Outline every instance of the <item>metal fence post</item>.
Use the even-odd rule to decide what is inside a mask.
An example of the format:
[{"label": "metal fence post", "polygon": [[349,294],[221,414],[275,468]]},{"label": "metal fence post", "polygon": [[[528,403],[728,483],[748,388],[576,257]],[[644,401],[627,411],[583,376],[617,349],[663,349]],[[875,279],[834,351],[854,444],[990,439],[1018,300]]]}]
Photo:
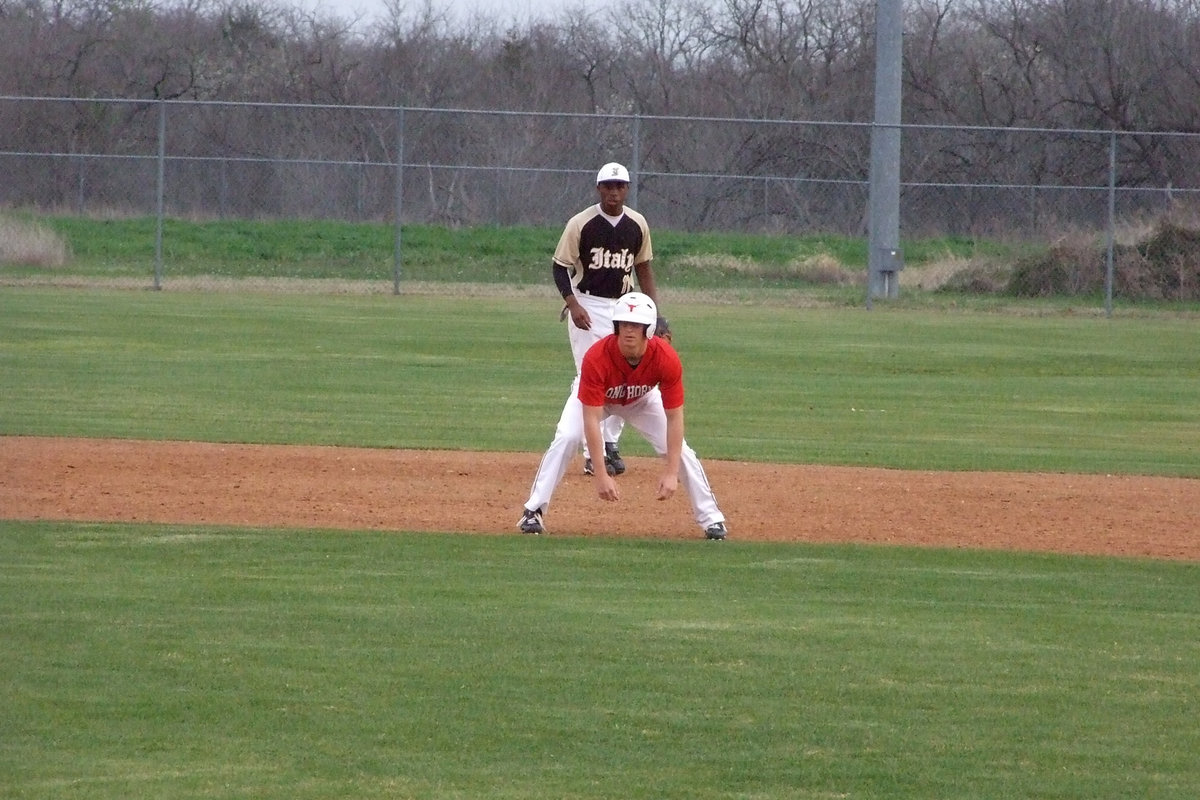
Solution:
[{"label": "metal fence post", "polygon": [[403,186],[404,134],[404,110],[401,106],[397,111],[396,152],[394,186],[394,232],[393,255],[394,262],[393,275],[393,294],[399,296],[402,265],[402,232]]},{"label": "metal fence post", "polygon": [[869,232],[867,308],[874,297],[894,298],[898,297],[898,274],[904,265],[899,243],[899,216],[901,133],[902,5],[900,0],[876,0],[876,49],[875,118],[871,131],[869,201]]},{"label": "metal fence post", "polygon": [[1116,131],[1110,132],[1107,222],[1105,297],[1105,307],[1106,317],[1111,317],[1112,313],[1114,273],[1115,206],[1116,166]]},{"label": "metal fence post", "polygon": [[156,216],[155,259],[153,288],[161,291],[163,260],[163,237],[165,206],[165,170],[166,148],[166,100],[159,100],[158,134],[157,181]]},{"label": "metal fence post", "polygon": [[85,175],[86,159],[81,155],[76,155],[76,213],[81,216],[84,215],[86,208],[86,179]]},{"label": "metal fence post", "polygon": [[638,209],[638,185],[640,181],[640,115],[635,115],[632,119],[632,149],[630,166],[633,177],[628,198],[628,203],[633,209]]}]

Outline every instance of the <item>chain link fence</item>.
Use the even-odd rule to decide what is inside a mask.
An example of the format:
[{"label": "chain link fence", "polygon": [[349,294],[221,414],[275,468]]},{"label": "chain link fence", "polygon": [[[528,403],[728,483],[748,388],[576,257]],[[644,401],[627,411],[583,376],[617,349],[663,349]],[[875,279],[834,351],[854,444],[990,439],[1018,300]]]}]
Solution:
[{"label": "chain link fence", "polygon": [[[0,207],[28,207],[75,215],[127,214],[190,219],[325,219],[453,226],[558,226],[575,210],[595,200],[589,186],[597,166],[612,159],[627,164],[636,178],[628,203],[649,215],[657,229],[866,236],[871,126],[865,123],[516,112],[448,109],[0,96]],[[1110,232],[1116,220],[1152,218],[1200,192],[1200,134],[903,125],[900,226],[904,236],[997,236],[1045,242],[1070,229]]]}]

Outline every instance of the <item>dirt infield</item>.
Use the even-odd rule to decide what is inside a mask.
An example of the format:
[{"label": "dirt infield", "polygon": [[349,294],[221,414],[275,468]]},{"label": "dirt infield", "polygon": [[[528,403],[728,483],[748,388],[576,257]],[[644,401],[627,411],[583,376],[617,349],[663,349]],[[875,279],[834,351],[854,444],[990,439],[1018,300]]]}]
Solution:
[{"label": "dirt infield", "polygon": [[[512,535],[541,454],[422,451],[3,436],[0,440],[0,519],[181,523],[367,530],[474,532]],[[927,472],[816,466],[775,465],[706,460],[706,469],[729,521],[732,541],[851,542],[1200,560],[1200,479],[1048,474]],[[619,479],[623,500],[612,505],[595,498],[590,479],[572,469],[561,485],[545,519],[551,535],[701,539],[682,492],[664,503],[653,499],[657,462],[648,458],[627,458],[629,472]]]}]

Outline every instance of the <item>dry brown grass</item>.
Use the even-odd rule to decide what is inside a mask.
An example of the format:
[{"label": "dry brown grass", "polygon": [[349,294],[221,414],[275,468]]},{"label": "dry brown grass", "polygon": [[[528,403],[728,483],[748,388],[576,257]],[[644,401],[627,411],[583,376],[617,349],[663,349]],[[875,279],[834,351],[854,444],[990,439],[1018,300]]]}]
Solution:
[{"label": "dry brown grass", "polygon": [[71,257],[70,249],[66,241],[49,229],[35,223],[20,221],[0,216],[0,264],[7,264],[51,268],[63,267]]},{"label": "dry brown grass", "polygon": [[921,266],[906,266],[903,272],[902,278],[907,285],[926,291],[936,291],[945,287],[959,274],[970,267],[971,260],[951,257],[947,257]]},{"label": "dry brown grass", "polygon": [[835,258],[827,254],[819,254],[781,264],[764,265],[749,258],[717,253],[705,254],[689,254],[673,259],[673,264],[681,269],[711,274],[733,274],[773,279],[785,278],[816,285],[837,286],[862,283],[864,279],[862,272],[844,268]]}]

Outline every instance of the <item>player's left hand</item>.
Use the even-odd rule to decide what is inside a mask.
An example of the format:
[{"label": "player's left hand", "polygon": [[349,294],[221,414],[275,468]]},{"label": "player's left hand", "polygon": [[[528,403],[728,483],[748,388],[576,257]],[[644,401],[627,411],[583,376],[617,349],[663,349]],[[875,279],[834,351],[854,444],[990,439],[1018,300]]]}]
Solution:
[{"label": "player's left hand", "polygon": [[671,343],[673,339],[673,333],[670,327],[669,321],[664,316],[658,316],[655,327],[655,335],[665,340],[666,342]]},{"label": "player's left hand", "polygon": [[671,497],[677,489],[678,485],[678,476],[675,474],[665,474],[660,477],[657,498],[659,500],[665,500]]}]

